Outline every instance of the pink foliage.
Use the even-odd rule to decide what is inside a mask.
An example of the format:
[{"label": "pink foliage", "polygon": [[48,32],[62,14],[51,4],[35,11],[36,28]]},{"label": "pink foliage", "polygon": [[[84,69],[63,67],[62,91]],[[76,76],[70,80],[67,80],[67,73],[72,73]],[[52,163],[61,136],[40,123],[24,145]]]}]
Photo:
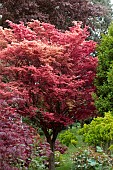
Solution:
[{"label": "pink foliage", "polygon": [[[40,113],[42,117],[41,123],[45,123],[49,126],[54,123],[56,127],[60,124],[64,124],[66,126],[72,122],[73,118],[82,119],[86,118],[94,114],[95,109],[92,103],[91,94],[94,90],[93,81],[95,75],[97,63],[97,58],[93,58],[91,55],[95,48],[95,43],[92,41],[85,41],[88,35],[87,28],[82,29],[80,23],[75,23],[75,26],[71,27],[70,31],[66,31],[63,33],[56,29],[50,24],[45,23],[41,23],[38,21],[29,22],[27,27],[20,23],[19,25],[9,22],[12,29],[12,36],[17,40],[7,45],[7,48],[3,49],[0,57],[3,62],[4,66],[9,63],[9,67],[3,67],[1,75],[6,76],[9,81],[6,85],[10,87],[15,94],[15,89],[19,93],[21,100],[16,96],[15,100],[18,104],[18,111],[24,115],[34,116],[35,113],[40,118]],[[26,103],[26,107],[24,102],[22,105],[22,100]],[[15,101],[13,98],[9,100]]]},{"label": "pink foliage", "polygon": [[[95,49],[95,42],[86,40],[88,36],[87,27],[83,29],[81,28],[81,24],[75,22],[75,26],[71,27],[69,31],[62,32],[56,29],[53,25],[45,23],[41,23],[38,21],[34,21],[29,23],[25,27],[22,22],[19,25],[9,22],[12,28],[7,30],[1,29],[0,44],[1,44],[0,65],[0,97],[10,110],[10,114],[19,114],[23,116],[27,116],[39,126],[41,127],[47,139],[47,142],[50,144],[52,152],[52,142],[54,143],[58,134],[64,127],[69,125],[73,123],[76,119],[85,119],[92,116],[93,118],[95,115],[95,109],[92,98],[92,94],[95,90],[93,83],[96,74],[97,58],[92,57],[91,53],[93,53]],[[10,33],[8,37],[7,31]]]}]

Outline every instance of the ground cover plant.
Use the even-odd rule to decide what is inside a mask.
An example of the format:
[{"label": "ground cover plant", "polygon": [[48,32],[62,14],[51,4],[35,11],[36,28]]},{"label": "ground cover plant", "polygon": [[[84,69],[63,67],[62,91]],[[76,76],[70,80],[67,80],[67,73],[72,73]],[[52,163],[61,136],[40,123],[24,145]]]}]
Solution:
[{"label": "ground cover plant", "polygon": [[10,25],[11,29],[5,29],[1,28],[0,41],[1,47],[0,62],[0,83],[1,87],[0,94],[5,102],[7,102],[8,107],[13,108],[12,112],[16,114],[20,114],[22,116],[26,116],[35,124],[43,130],[46,139],[50,146],[51,151],[49,157],[49,169],[55,170],[55,161],[54,157],[55,147],[55,142],[58,135],[65,127],[70,125],[77,119],[85,119],[91,116],[96,116],[93,100],[91,95],[95,89],[93,82],[96,72],[97,60],[96,56],[95,59],[91,54],[95,49],[95,42],[86,40],[88,36],[87,27],[83,29],[81,28],[81,24],[75,22],[75,26],[71,27],[69,31],[62,32],[58,30],[52,25],[45,23],[41,23],[38,21],[33,21],[27,24],[25,27],[23,23],[18,24],[18,25],[8,21]]},{"label": "ground cover plant", "polygon": [[103,150],[99,149],[96,152],[94,148],[86,147],[88,148],[81,148],[76,151],[73,155],[72,157],[74,164],[72,168],[70,169],[75,170],[75,169],[78,170],[112,170],[113,168],[113,157],[111,157],[111,156],[104,153]]}]

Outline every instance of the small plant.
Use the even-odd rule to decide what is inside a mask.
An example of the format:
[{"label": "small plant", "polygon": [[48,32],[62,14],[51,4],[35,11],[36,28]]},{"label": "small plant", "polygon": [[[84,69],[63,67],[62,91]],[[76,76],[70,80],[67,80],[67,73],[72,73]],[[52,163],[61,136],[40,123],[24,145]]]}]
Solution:
[{"label": "small plant", "polygon": [[55,151],[55,163],[56,167],[58,167],[63,163],[63,159],[62,155],[59,151]]},{"label": "small plant", "polygon": [[113,168],[113,158],[106,154],[102,152],[94,152],[96,151],[92,148],[88,148],[83,150],[83,148],[79,148],[79,150],[75,153],[73,154],[72,159],[74,164],[73,169],[73,170],[77,169],[75,170],[112,170]]},{"label": "small plant", "polygon": [[[42,170],[48,168],[49,162],[49,157],[51,153],[51,151],[49,143],[47,143],[47,141],[43,139],[43,140],[38,141],[37,143],[37,140],[35,144],[34,142],[34,149],[32,155],[32,159],[31,157],[29,168],[28,170]],[[58,140],[56,140],[55,145],[55,166],[58,167],[61,165],[62,162],[63,164],[62,155],[63,154],[66,152],[67,148],[67,147],[62,145]]]},{"label": "small plant", "polygon": [[77,141],[73,139],[72,139],[71,141],[71,145],[72,143],[75,147],[77,143]]},{"label": "small plant", "polygon": [[46,168],[43,161],[44,161],[44,157],[36,156],[38,157],[36,157],[32,159],[30,164],[28,170],[36,170],[39,169],[37,170],[42,170]]},{"label": "small plant", "polygon": [[77,139],[75,135],[74,136],[74,132],[73,134],[70,130],[66,130],[65,132],[60,134],[59,137],[60,142],[68,147],[70,145],[68,144],[73,144],[75,147],[77,143]]}]

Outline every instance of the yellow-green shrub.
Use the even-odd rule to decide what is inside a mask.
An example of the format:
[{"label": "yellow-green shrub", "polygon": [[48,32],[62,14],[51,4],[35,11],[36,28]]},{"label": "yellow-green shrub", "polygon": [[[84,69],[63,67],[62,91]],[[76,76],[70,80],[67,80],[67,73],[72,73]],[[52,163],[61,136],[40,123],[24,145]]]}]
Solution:
[{"label": "yellow-green shrub", "polygon": [[108,149],[113,142],[113,117],[109,111],[107,114],[106,112],[104,117],[100,117],[94,118],[90,124],[88,125],[84,124],[84,127],[83,128],[79,130],[79,133],[83,135],[84,141],[90,145],[92,145],[97,146],[97,145],[102,147],[104,151]]},{"label": "yellow-green shrub", "polygon": [[73,144],[75,146],[77,143],[77,139],[74,133],[73,134],[70,130],[66,130],[65,132],[60,134],[59,137],[60,142],[65,145],[68,146],[70,145],[68,144]]}]

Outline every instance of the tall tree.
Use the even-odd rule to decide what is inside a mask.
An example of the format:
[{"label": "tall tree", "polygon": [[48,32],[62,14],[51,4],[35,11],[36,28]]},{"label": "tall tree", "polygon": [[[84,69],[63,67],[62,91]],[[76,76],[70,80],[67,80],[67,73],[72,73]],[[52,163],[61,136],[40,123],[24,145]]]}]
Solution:
[{"label": "tall tree", "polygon": [[[97,49],[98,54],[99,66],[98,64],[97,74],[95,82],[95,85],[97,89],[95,96],[95,104],[100,114],[103,115],[104,113],[105,112],[113,110],[113,97],[111,88],[110,77],[108,80],[108,73],[110,68],[113,61],[113,24],[111,24],[106,35],[103,35],[100,45]],[[113,73],[112,72],[112,68],[110,72],[109,74]],[[112,80],[112,75],[111,78]]]},{"label": "tall tree", "polygon": [[[2,18],[2,25],[6,27],[6,25],[5,21],[8,19],[14,22],[19,23],[19,21],[25,21],[23,22],[29,21],[32,19],[37,19],[41,21],[46,22],[53,24],[58,28],[64,30],[68,29],[68,27],[73,26],[72,21],[82,21],[84,26],[85,24],[90,25],[93,31],[101,25],[99,24],[104,22],[100,20],[103,18],[103,17],[110,14],[110,9],[109,11],[107,7],[102,4],[96,3],[92,3],[92,1],[88,0],[61,0],[63,1],[55,0],[31,0],[33,1],[27,0],[17,0],[19,1],[13,0],[1,0],[2,6],[1,10]],[[98,23],[96,24],[91,24],[93,23]]]},{"label": "tall tree", "polygon": [[93,58],[91,55],[95,48],[95,42],[86,40],[88,36],[87,28],[82,29],[81,24],[75,22],[75,26],[71,27],[69,31],[62,32],[56,29],[55,30],[55,26],[45,23],[40,23],[39,21],[35,21],[28,23],[26,27],[22,22],[18,25],[13,23],[9,21],[10,25],[12,29],[1,29],[1,38],[0,42],[2,50],[0,55],[1,65],[1,70],[0,74],[1,82],[3,83],[8,94],[10,94],[10,98],[8,100],[6,95],[7,102],[14,108],[17,113],[30,118],[36,125],[41,127],[46,137],[47,141],[50,145],[51,152],[49,160],[49,169],[54,170],[55,167],[54,162],[54,157],[55,143],[58,133],[67,126],[73,123],[77,119],[85,119],[91,116],[95,116],[95,109],[92,98],[91,94],[95,89],[93,84],[93,80],[95,76],[97,63],[97,58]]}]

